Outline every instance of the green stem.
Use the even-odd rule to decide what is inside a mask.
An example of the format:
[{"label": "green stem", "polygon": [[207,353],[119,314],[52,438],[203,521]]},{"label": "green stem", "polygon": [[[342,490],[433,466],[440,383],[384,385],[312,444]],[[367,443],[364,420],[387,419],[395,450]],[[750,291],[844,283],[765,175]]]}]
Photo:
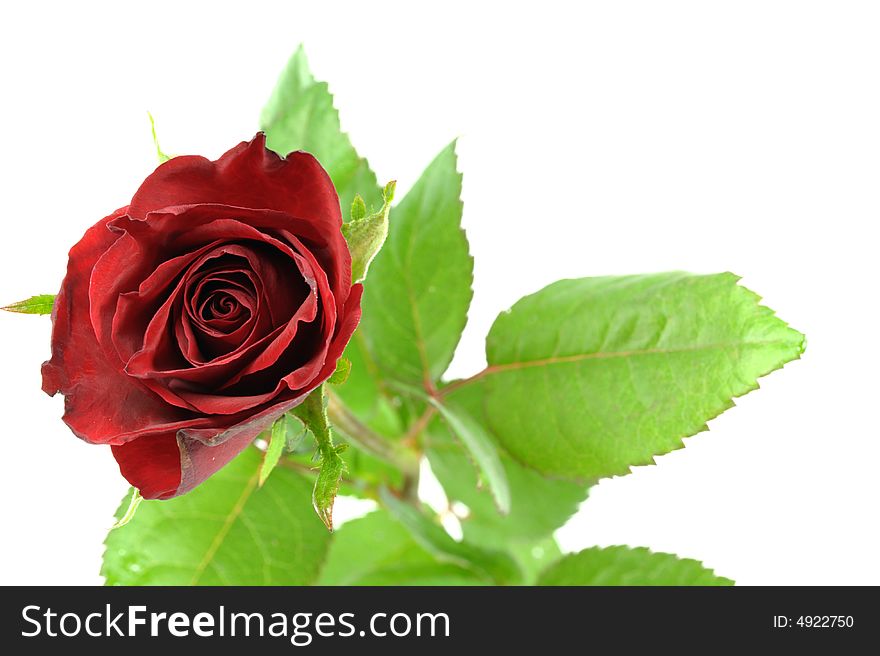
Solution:
[{"label": "green stem", "polygon": [[338,430],[352,445],[395,467],[402,472],[405,478],[418,480],[419,460],[417,454],[408,449],[398,446],[375,433],[350,412],[336,395],[330,391],[328,395],[327,415],[334,429]]}]

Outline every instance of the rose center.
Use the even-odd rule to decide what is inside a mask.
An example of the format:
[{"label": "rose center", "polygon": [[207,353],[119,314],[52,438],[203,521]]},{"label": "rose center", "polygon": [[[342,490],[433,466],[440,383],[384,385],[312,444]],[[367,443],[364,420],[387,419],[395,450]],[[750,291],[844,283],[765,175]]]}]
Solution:
[{"label": "rose center", "polygon": [[233,295],[224,291],[220,291],[211,295],[204,303],[201,312],[202,320],[221,319],[229,319],[234,318],[241,314],[243,307]]},{"label": "rose center", "polygon": [[256,304],[253,290],[230,276],[229,278],[207,279],[200,285],[195,297],[191,302],[194,318],[204,327],[224,333],[234,330],[242,325],[251,317]]}]

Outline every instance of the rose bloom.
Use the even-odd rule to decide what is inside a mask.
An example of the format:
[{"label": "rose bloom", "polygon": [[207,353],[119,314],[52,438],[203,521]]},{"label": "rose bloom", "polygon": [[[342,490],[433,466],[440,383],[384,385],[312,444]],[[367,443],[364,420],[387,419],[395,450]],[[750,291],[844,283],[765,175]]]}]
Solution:
[{"label": "rose bloom", "polygon": [[326,172],[311,154],[296,151],[283,158],[265,148],[265,137],[259,133],[250,143],[241,143],[214,162],[195,156],[176,157],[161,165],[145,180],[128,205],[96,223],[70,251],[68,269],[53,309],[52,357],[42,368],[44,392],[65,394],[64,420],[75,434],[89,443],[110,445],[124,477],[147,498],[167,499],[187,492],[225,465],[281,414],[295,406],[331,375],[359,320],[362,286],[351,284],[351,256],[341,232],[342,222],[338,196]]}]

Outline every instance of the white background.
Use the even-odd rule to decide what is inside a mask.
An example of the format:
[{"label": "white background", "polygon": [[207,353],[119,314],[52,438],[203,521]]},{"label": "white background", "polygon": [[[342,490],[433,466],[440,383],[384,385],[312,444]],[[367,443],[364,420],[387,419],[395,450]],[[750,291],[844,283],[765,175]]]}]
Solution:
[{"label": "white background", "polygon": [[[255,133],[260,110],[289,54],[304,41],[316,76],[330,82],[346,130],[383,180],[396,178],[403,192],[444,144],[459,135],[466,226],[476,263],[475,298],[453,375],[471,374],[483,365],[482,339],[496,314],[521,296],[559,278],[683,269],[698,272],[734,271],[788,322],[809,336],[806,357],[776,373],[682,449],[624,478],[603,481],[558,538],[566,549],[625,543],[696,558],[742,584],[880,584],[878,512],[878,355],[877,224],[880,207],[880,16],[875,3],[759,2],[457,3],[301,2],[151,2],[139,3],[3,3],[0,13],[2,240],[0,244],[0,302],[57,290],[66,265],[66,251],[92,223],[126,202],[155,164],[146,113],[153,112],[165,151],[215,156]],[[2,407],[0,584],[99,583],[101,541],[126,487],[108,450],[79,442],[60,421],[62,402],[40,392],[39,364],[48,356],[49,320],[44,317],[0,315],[0,401]]]}]

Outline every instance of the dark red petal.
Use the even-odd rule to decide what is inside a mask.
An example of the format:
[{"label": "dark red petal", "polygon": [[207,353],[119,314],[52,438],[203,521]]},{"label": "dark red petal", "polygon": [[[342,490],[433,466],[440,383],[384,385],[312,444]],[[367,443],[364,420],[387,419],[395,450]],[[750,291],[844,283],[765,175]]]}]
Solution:
[{"label": "dark red petal", "polygon": [[65,413],[63,419],[77,436],[92,443],[121,443],[136,435],[161,432],[189,426],[200,427],[215,425],[211,420],[192,420],[190,414],[171,408],[137,381],[120,372],[116,362],[110,362],[96,340],[89,315],[89,284],[92,268],[103,252],[119,238],[119,234],[110,231],[107,224],[126,213],[124,208],[94,225],[71,250],[67,272],[53,309],[52,358],[42,366],[43,390],[50,395],[60,392],[65,395]]},{"label": "dark red petal", "polygon": [[252,439],[268,426],[274,418],[300,404],[305,397],[327,379],[334,372],[336,365],[359,322],[361,315],[360,303],[363,291],[361,283],[351,287],[351,293],[345,305],[345,311],[319,376],[312,381],[308,388],[298,391],[293,398],[282,400],[256,413],[244,421],[224,429],[196,428],[187,428],[180,431],[179,436],[187,443],[199,442],[207,446],[224,444],[228,441],[239,441]]},{"label": "dark red petal", "polygon": [[[308,286],[317,286],[322,300],[323,345],[311,349],[314,356],[303,371],[295,372],[295,387],[304,386],[315,377],[326,358],[326,348],[335,328],[337,302],[322,267],[310,250],[293,236],[288,244],[271,236],[273,229],[262,232],[250,223],[271,227],[289,226],[292,217],[269,211],[256,212],[223,206],[202,205],[168,209],[164,212],[151,214],[147,221],[125,218],[114,224],[140,242],[158,241],[161,237],[173,234],[178,248],[185,248],[222,238],[261,242],[278,250],[295,262]],[[280,334],[274,332],[256,342],[248,343],[245,349],[220,357],[208,364],[195,368],[183,367],[164,367],[155,359],[168,349],[159,348],[151,336],[165,337],[170,306],[166,306],[156,311],[151,324],[154,328],[145,335],[143,348],[129,359],[126,372],[138,377],[169,402],[190,409],[209,413],[208,406],[195,406],[190,395],[159,389],[146,379],[174,377],[210,386],[218,377],[225,377],[224,390],[238,383],[242,376],[254,374],[274,363],[275,357],[289,345],[295,333],[295,320]],[[278,296],[285,296],[289,284],[277,276],[265,275],[264,285],[267,304],[277,303]],[[241,411],[255,402],[254,394],[245,390],[239,394],[245,397]],[[307,301],[305,305],[310,311],[309,316],[295,315],[297,320],[313,321],[314,316]],[[119,323],[126,314],[121,299],[117,319]],[[225,413],[234,407],[227,401],[221,401]],[[254,353],[257,345],[267,350],[266,354]],[[250,367],[250,356],[259,357],[259,362]],[[279,379],[291,371],[279,371]],[[259,262],[253,262],[254,268],[260,267]],[[114,320],[114,334],[118,330]]]},{"label": "dark red petal", "polygon": [[304,237],[295,235],[287,229],[278,229],[277,233],[280,238],[292,244],[299,250],[304,250],[310,253],[317,263],[315,266],[325,272],[331,289],[337,300],[337,314],[341,314],[343,304],[349,293],[351,285],[351,277],[350,258],[341,264],[329,258],[325,249],[319,248]]},{"label": "dark red petal", "polygon": [[[239,383],[243,378],[263,370],[275,364],[286,350],[298,346],[294,340],[297,335],[300,322],[310,323],[316,319],[319,304],[321,308],[322,333],[327,337],[313,353],[323,361],[336,318],[335,302],[324,273],[321,269],[309,266],[303,270],[311,272],[307,279],[312,291],[308,299],[290,321],[284,331],[274,338],[256,358],[223,385],[223,389],[227,389]],[[315,306],[308,306],[308,314],[303,313],[306,304],[313,301]],[[281,290],[274,290],[276,295]]]},{"label": "dark red petal", "polygon": [[181,480],[181,454],[175,432],[138,438],[121,445],[112,445],[112,452],[119,465],[122,475],[147,499],[165,499],[177,495]]},{"label": "dark red petal", "polygon": [[132,250],[139,252],[139,248],[129,234],[123,234],[117,242],[98,260],[93,271],[90,301],[92,323],[98,340],[111,355],[115,351],[123,365],[137,351],[142,348],[146,319],[155,315],[161,306],[180,283],[178,279],[185,270],[195,262],[201,261],[216,248],[220,247],[220,242],[210,243],[194,251],[166,260],[142,278],[134,289],[130,290],[131,282],[124,282],[120,271],[128,257],[126,252]]},{"label": "dark red petal", "polygon": [[253,412],[249,416],[242,418],[223,417],[229,421],[225,426],[212,428],[192,427],[185,428],[178,432],[179,440],[194,440],[209,446],[216,446],[244,435],[252,435],[252,439],[269,426],[275,418],[297,406],[302,402],[312,389],[295,394],[290,394],[286,397],[277,399],[273,403]]},{"label": "dark red petal", "polygon": [[[236,342],[236,348],[243,348],[272,329],[268,312],[262,312],[263,303],[261,287],[254,272],[243,272],[245,277],[249,279],[249,286],[257,290],[256,303],[250,312],[254,320],[229,333],[223,334],[219,331],[219,323],[215,322],[211,327],[197,321],[188,306],[174,326],[175,337],[182,354],[189,363],[195,366],[201,366],[217,358],[221,354],[208,352],[207,356],[203,351],[202,342],[210,349],[212,345],[212,340],[235,339],[239,336],[244,336],[241,341]],[[230,276],[229,285],[234,284]],[[190,294],[189,290],[185,290],[184,294]],[[199,336],[195,335],[198,329]],[[226,352],[234,350],[230,348]]]},{"label": "dark red petal", "polygon": [[132,199],[129,210],[132,216],[143,218],[150,212],[171,206],[210,203],[257,209],[275,210],[308,220],[323,235],[334,235],[340,233],[342,218],[338,196],[328,174],[311,154],[299,151],[282,158],[265,147],[265,135],[259,133],[249,142],[243,142],[213,162],[199,156],[184,156],[176,157],[161,165],[145,180]]},{"label": "dark red petal", "polygon": [[305,225],[292,226],[289,222],[275,225],[320,246],[315,253],[330,278],[333,289],[342,298],[347,297],[351,273],[350,253],[341,231],[342,218],[337,195],[329,176],[313,156],[304,152],[294,152],[283,158],[266,149],[264,135],[258,134],[251,142],[239,144],[214,162],[198,156],[176,157],[157,168],[145,181],[132,200],[129,214],[143,219],[148,213],[177,205],[198,204],[230,205],[245,208],[274,210],[302,220]]},{"label": "dark red petal", "polygon": [[347,300],[339,322],[335,336],[328,351],[327,361],[319,376],[320,382],[324,382],[334,372],[337,362],[343,353],[359,323],[361,316],[361,303],[363,288],[363,284],[356,284],[351,287],[351,292]]},{"label": "dark red petal", "polygon": [[230,427],[223,429],[194,429],[194,434],[184,431],[140,438],[111,448],[119,465],[122,475],[148,499],[168,499],[188,492],[222,468],[245,448],[279,416],[302,402],[306,395],[301,395],[274,405]]},{"label": "dark red petal", "polygon": [[207,446],[201,442],[172,433],[136,439],[125,444],[112,447],[113,454],[119,465],[121,473],[131,485],[138,489],[145,499],[168,499],[188,492],[218,471],[249,445],[271,420],[261,423],[249,422],[231,438],[215,446]]},{"label": "dark red petal", "polygon": [[122,475],[147,499],[168,499],[188,492],[218,471],[250,444],[276,417],[302,402],[304,395],[280,403],[228,429],[207,430],[205,435],[198,437],[181,432],[140,438],[124,444],[112,447],[113,454],[119,464]]},{"label": "dark red petal", "polygon": [[[313,278],[310,282],[311,291],[297,311],[286,324],[280,326],[268,334],[236,351],[194,368],[165,369],[157,359],[157,355],[161,350],[156,345],[155,341],[164,335],[170,309],[165,304],[157,314],[155,324],[151,323],[144,341],[146,347],[132,356],[126,366],[126,372],[130,375],[144,379],[170,378],[202,384],[219,386],[231,380],[238,380],[242,370],[249,371],[248,367],[254,360],[267,358],[266,352],[273,350],[273,345],[281,341],[286,346],[295,337],[300,323],[312,322],[316,318],[318,310],[317,284]],[[320,272],[316,272],[314,277],[321,278]]]},{"label": "dark red petal", "polygon": [[70,249],[67,272],[55,300],[52,315],[53,328],[52,339],[52,358],[42,365],[42,389],[51,396],[69,386],[69,370],[66,361],[77,354],[77,349],[68,350],[68,346],[72,341],[76,344],[88,343],[92,327],[81,321],[83,310],[88,317],[88,296],[89,280],[95,261],[120,237],[108,229],[109,222],[125,214],[128,208],[121,208],[88,229],[79,242]]},{"label": "dark red petal", "polygon": [[[96,266],[102,270],[100,298],[132,291],[169,258],[169,252],[187,254],[215,241],[225,243],[250,241],[262,243],[292,258],[294,250],[311,257],[314,267],[327,271],[328,267],[314,252],[326,253],[330,247],[313,234],[309,239],[298,239],[292,235],[313,232],[315,228],[302,219],[271,210],[257,210],[219,205],[206,204],[193,206],[177,206],[153,213],[145,220],[123,217],[113,223],[112,227],[126,233]],[[286,283],[286,274],[271,257],[256,259],[266,284],[283,289]],[[341,241],[346,251],[346,259],[342,267],[336,266],[333,271],[345,268],[344,283],[330,278],[331,289],[342,298],[347,297],[350,284],[350,260],[341,232],[323,237],[332,241]],[[274,298],[269,309],[277,314],[275,325],[287,321],[294,308],[283,298]],[[278,234],[291,234],[291,240],[279,238]]]},{"label": "dark red petal", "polygon": [[239,432],[234,438],[229,439],[218,445],[210,447],[196,440],[180,438],[181,449],[186,454],[183,461],[182,480],[174,496],[186,493],[194,488],[218,471],[251,444],[254,439],[271,424],[271,420],[259,425],[253,423],[248,430]]},{"label": "dark red petal", "polygon": [[182,460],[182,480],[176,494],[182,494],[192,489],[222,468],[245,448],[279,416],[302,402],[306,395],[301,395],[273,406],[228,429],[217,432],[206,438],[190,434],[186,431],[178,432],[178,441],[181,446]]},{"label": "dark red petal", "polygon": [[[177,388],[172,390],[175,395],[190,407],[207,414],[234,414],[264,403],[277,396],[284,386],[281,380],[270,390],[262,393],[237,395],[229,394],[215,394]],[[315,296],[311,295],[291,321],[276,334],[271,335],[267,343],[259,342],[260,346],[266,348],[256,352],[256,357],[247,364],[242,372],[237,373],[228,379],[237,383],[244,377],[276,364],[281,353],[293,343],[301,322],[314,320],[316,304],[314,300]],[[298,368],[296,373],[313,379],[317,371],[311,372],[308,364]],[[326,346],[316,352],[312,359],[324,363],[326,350]],[[198,372],[205,370],[207,365],[191,371]],[[227,387],[223,385],[218,388],[222,390]]]},{"label": "dark red petal", "polygon": [[[130,363],[132,358],[147,351],[156,368],[174,369],[188,364],[176,345],[172,345],[174,332],[168,329],[173,307],[183,308],[182,291],[187,283],[186,270],[196,269],[208,262],[226,255],[240,256],[247,249],[235,244],[222,244],[217,246],[205,247],[186,256],[182,256],[162,265],[139,286],[137,290],[120,294],[111,321],[111,339],[123,362]],[[106,261],[103,257],[95,271]]]}]

